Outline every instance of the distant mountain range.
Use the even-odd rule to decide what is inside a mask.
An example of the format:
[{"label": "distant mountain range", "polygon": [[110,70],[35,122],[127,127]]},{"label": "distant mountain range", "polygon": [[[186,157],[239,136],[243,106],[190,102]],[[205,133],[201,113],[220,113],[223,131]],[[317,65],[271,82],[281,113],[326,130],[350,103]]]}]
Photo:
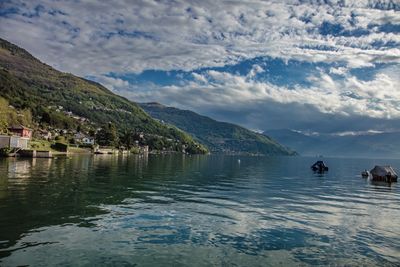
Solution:
[{"label": "distant mountain range", "polygon": [[355,157],[388,158],[400,158],[400,132],[348,135],[343,136],[326,134],[314,135],[307,135],[294,131],[286,129],[281,130],[270,130],[263,133],[270,136],[282,144],[295,149],[299,154],[304,155],[313,156],[317,155],[330,156]]},{"label": "distant mountain range", "polygon": [[179,128],[192,135],[195,139],[208,147],[212,152],[237,153],[262,154],[265,155],[296,155],[294,151],[281,145],[277,142],[269,137],[249,130],[240,126],[229,123],[217,121],[188,110],[183,110],[172,107],[168,107],[158,103],[141,103],[140,106],[153,117],[165,123],[174,125]]}]

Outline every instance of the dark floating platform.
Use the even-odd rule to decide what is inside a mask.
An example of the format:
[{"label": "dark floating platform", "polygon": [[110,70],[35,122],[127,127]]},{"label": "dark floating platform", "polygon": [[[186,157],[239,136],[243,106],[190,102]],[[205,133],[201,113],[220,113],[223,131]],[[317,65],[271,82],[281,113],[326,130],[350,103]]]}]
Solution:
[{"label": "dark floating platform", "polygon": [[318,161],[314,163],[311,167],[312,170],[316,172],[320,172],[321,173],[329,170],[328,166],[323,162],[325,161]]}]

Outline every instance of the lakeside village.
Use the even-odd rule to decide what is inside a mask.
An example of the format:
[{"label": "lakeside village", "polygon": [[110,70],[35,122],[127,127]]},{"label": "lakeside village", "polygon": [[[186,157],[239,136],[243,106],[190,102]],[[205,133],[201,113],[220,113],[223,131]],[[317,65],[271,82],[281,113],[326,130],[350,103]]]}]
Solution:
[{"label": "lakeside village", "polygon": [[[71,112],[67,111],[62,111],[63,107],[57,105],[55,112],[61,112],[79,122],[77,129],[73,130],[69,129],[62,129],[50,126],[42,127],[36,126],[34,130],[21,124],[17,121],[6,128],[0,129],[0,156],[13,157],[22,157],[49,158],[56,156],[74,154],[106,154],[110,155],[121,154],[138,154],[151,153],[156,154],[177,152],[176,147],[166,147],[164,143],[159,143],[160,137],[139,131],[125,131],[122,135],[118,135],[116,128],[112,123],[107,123],[104,127],[82,130],[82,126],[90,124],[88,119],[75,115]],[[182,153],[186,153],[184,144],[179,144],[179,140],[172,140],[168,139],[169,144],[173,143]],[[154,150],[149,150],[150,143]],[[152,144],[157,141],[159,144]]]},{"label": "lakeside village", "polygon": [[[53,133],[49,131],[40,131],[35,136],[33,130],[22,125],[15,125],[8,127],[8,134],[0,134],[0,156],[6,156],[13,157],[17,156],[26,157],[49,158],[55,155],[82,154],[117,154],[121,153],[125,154],[129,153],[140,154],[149,152],[149,147],[146,145],[140,145],[138,140],[135,141],[133,146],[129,150],[123,147],[103,146],[96,144],[96,139],[80,132],[72,132],[65,130],[55,129]],[[144,134],[139,134],[139,138],[144,138]],[[73,137],[68,139],[64,136],[72,135]]]}]

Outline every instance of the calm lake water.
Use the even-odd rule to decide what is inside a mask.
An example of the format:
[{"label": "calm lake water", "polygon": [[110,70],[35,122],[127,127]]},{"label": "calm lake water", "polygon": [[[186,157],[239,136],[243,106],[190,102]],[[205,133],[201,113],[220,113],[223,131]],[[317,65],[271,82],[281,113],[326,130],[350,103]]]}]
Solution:
[{"label": "calm lake water", "polygon": [[200,156],[169,155],[165,156],[100,156],[79,156],[68,159],[0,159],[0,266],[28,265],[33,266],[94,266],[98,265],[117,266],[302,266],[312,265],[357,266],[363,265],[400,266],[400,184],[376,184],[360,177],[360,172],[377,164],[387,163],[400,170],[400,160],[338,159],[324,159],[331,168],[326,175],[313,174],[308,168],[316,159],[299,157],[270,158],[266,157]]}]

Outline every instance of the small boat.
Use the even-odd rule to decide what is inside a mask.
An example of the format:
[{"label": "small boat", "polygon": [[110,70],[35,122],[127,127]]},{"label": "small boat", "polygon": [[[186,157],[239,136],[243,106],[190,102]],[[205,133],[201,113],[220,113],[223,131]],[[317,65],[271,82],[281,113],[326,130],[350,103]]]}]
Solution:
[{"label": "small boat", "polygon": [[362,177],[364,178],[368,178],[370,176],[370,172],[366,170],[364,170],[361,174]]},{"label": "small boat", "polygon": [[398,176],[394,170],[391,166],[378,166],[378,165],[374,167],[370,172],[373,181],[377,181],[392,182],[397,182]]},{"label": "small boat", "polygon": [[318,161],[314,163],[311,167],[312,170],[316,172],[324,172],[329,170],[329,169],[323,161]]}]

